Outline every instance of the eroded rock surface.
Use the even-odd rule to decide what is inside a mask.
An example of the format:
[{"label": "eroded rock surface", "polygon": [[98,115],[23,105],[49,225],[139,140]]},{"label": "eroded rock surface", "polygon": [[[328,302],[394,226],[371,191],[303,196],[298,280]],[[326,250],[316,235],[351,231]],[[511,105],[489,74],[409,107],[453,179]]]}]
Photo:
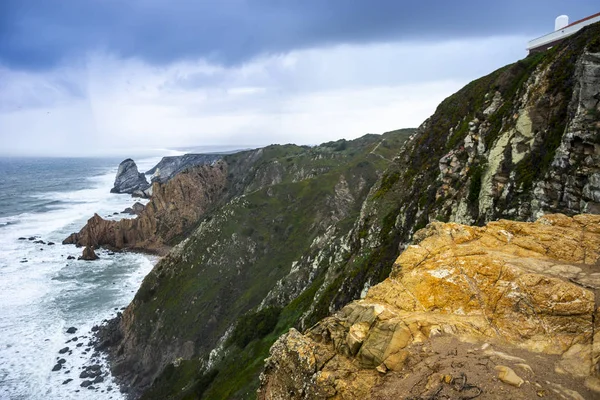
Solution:
[{"label": "eroded rock surface", "polygon": [[78,233],[74,233],[64,240],[62,244],[75,244],[79,246],[102,246],[112,249],[136,249],[164,254],[168,249],[170,242],[193,227],[207,208],[221,197],[227,174],[227,165],[223,162],[219,162],[214,165],[197,167],[181,173],[165,184],[154,183],[152,188],[153,194],[151,200],[140,212],[138,217],[134,219],[123,219],[119,221],[105,220],[96,213]]},{"label": "eroded rock surface", "polygon": [[449,223],[433,223],[415,235],[415,241],[398,258],[388,279],[370,289],[364,299],[350,303],[335,315],[324,319],[304,334],[293,329],[274,344],[261,379],[260,399],[349,398],[428,398],[445,394],[451,398],[468,398],[480,390],[490,398],[593,398],[597,393],[600,371],[600,340],[597,299],[600,282],[600,216],[580,215],[571,218],[561,214],[545,215],[534,223],[499,220],[481,228]]}]

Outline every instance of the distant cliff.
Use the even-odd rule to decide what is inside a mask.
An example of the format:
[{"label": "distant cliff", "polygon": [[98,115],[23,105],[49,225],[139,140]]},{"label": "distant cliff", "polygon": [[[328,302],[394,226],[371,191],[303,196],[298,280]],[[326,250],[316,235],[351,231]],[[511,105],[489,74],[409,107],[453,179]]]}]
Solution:
[{"label": "distant cliff", "polygon": [[159,163],[145,174],[152,175],[151,182],[156,182],[163,183],[167,181],[183,170],[196,166],[201,165],[211,164],[223,158],[223,155],[219,154],[187,154],[180,156],[173,156],[163,157]]},{"label": "distant cliff", "polygon": [[87,223],[78,233],[74,233],[64,240],[62,244],[75,244],[79,246],[103,246],[114,250],[131,249],[164,254],[175,241],[181,240],[182,236],[194,227],[200,217],[209,207],[223,196],[223,191],[227,174],[227,165],[221,161],[213,165],[196,167],[179,174],[175,178],[164,184],[154,183],[152,189],[152,198],[140,213],[137,218],[114,221],[105,220],[96,214]]}]

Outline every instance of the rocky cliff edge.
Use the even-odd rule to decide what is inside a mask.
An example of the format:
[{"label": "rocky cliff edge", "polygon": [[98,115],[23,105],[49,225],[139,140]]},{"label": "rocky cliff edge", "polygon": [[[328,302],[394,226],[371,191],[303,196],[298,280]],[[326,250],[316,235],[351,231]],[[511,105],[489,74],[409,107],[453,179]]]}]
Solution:
[{"label": "rocky cliff edge", "polygon": [[434,222],[415,234],[415,241],[398,258],[388,279],[370,289],[364,299],[352,302],[333,316],[326,318],[302,334],[293,329],[274,344],[261,377],[259,399],[448,398],[593,398],[600,395],[600,341],[598,297],[600,286],[600,216],[550,214],[530,223],[502,220],[480,227]]}]

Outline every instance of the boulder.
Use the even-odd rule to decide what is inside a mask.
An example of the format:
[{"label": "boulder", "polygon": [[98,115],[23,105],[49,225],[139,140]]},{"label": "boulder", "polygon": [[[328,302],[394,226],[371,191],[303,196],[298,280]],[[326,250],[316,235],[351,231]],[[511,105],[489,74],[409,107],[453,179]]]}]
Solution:
[{"label": "boulder", "polygon": [[127,193],[131,194],[135,191],[139,190],[143,191],[149,188],[150,184],[148,183],[144,174],[139,172],[136,163],[131,159],[127,159],[120,163],[117,174],[115,179],[114,186],[111,190],[111,193]]},{"label": "boulder", "polygon": [[70,334],[72,334],[76,333],[77,329],[78,328],[73,327],[69,327],[66,332]]},{"label": "boulder", "polygon": [[96,254],[94,250],[93,246],[86,246],[83,251],[82,255],[77,259],[82,260],[91,261],[99,258]]},{"label": "boulder", "polygon": [[142,191],[141,189],[135,190],[131,193],[132,197],[143,198],[150,198],[152,195],[152,187],[150,187]]},{"label": "boulder", "polygon": [[123,213],[133,215],[140,215],[142,211],[143,211],[145,207],[142,203],[141,203],[138,202],[134,203],[132,207],[128,207],[121,212]]}]

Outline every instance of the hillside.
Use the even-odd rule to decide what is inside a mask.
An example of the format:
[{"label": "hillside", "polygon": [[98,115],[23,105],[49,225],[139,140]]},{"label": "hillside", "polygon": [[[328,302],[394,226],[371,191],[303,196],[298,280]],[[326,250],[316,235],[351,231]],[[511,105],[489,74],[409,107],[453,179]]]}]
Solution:
[{"label": "hillside", "polygon": [[367,292],[368,288],[389,277],[394,260],[410,243],[415,232],[436,220],[479,225],[501,218],[529,222],[548,212],[568,214],[600,213],[600,27],[596,23],[552,49],[500,69],[465,86],[440,104],[434,114],[405,142],[410,131],[336,142],[315,147],[277,146],[226,156],[227,170],[226,194],[217,206],[203,216],[197,229],[153,269],[120,321],[114,322],[109,333],[114,370],[136,394],[145,389],[144,398],[254,398],[263,361],[271,344],[291,327],[303,331]]},{"label": "hillside", "polygon": [[[214,348],[224,343],[224,337],[244,314],[261,306],[261,312],[244,317],[269,315],[274,316],[256,337],[239,338],[234,334],[227,348],[242,347],[249,341],[271,332],[283,307],[304,290],[306,284],[329,265],[326,259],[314,259],[322,242],[346,235],[359,214],[361,206],[370,190],[401,145],[414,130],[405,130],[379,135],[368,135],[352,141],[341,140],[314,147],[289,145],[277,145],[225,156],[221,162],[226,175],[226,182],[219,199],[214,201],[190,236],[162,259],[144,281],[133,302],[124,313],[118,332],[112,338],[122,337],[117,346],[113,346],[115,371],[126,379],[135,379],[134,390],[144,390],[157,376],[169,382],[157,386],[158,391],[155,397],[165,397],[164,391],[179,392],[178,383],[172,389],[168,364],[179,358],[197,361],[181,361],[187,368],[177,370],[192,374],[187,380],[203,379],[196,373],[209,365],[209,356]],[[237,387],[227,384],[233,390],[257,385],[262,364],[250,365],[245,379]],[[260,350],[260,357],[265,357],[275,336],[268,339]],[[283,332],[297,319],[298,315],[288,315],[289,320],[278,332]],[[226,357],[223,365],[241,367],[237,360],[233,363]],[[222,169],[217,165],[205,169]],[[295,277],[285,282],[284,277]],[[190,384],[184,379],[182,386]]]}]

